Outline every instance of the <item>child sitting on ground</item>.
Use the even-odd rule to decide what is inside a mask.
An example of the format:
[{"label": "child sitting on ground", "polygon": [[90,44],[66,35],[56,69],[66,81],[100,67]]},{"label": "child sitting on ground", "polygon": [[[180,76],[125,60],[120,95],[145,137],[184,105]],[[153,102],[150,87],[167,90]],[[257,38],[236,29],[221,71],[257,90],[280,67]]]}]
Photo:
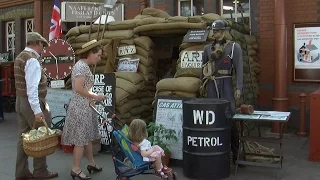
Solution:
[{"label": "child sitting on ground", "polygon": [[143,120],[139,119],[134,119],[131,123],[129,127],[129,130],[128,137],[133,143],[137,144],[141,152],[141,156],[143,157],[143,161],[152,162],[154,162],[155,170],[156,174],[163,178],[167,178],[166,174],[164,173],[168,172],[172,170],[165,166],[163,166],[162,162],[161,157],[165,155],[163,149],[160,147],[156,145],[157,146],[151,146],[151,142],[147,140],[148,135],[147,131],[146,124]]}]

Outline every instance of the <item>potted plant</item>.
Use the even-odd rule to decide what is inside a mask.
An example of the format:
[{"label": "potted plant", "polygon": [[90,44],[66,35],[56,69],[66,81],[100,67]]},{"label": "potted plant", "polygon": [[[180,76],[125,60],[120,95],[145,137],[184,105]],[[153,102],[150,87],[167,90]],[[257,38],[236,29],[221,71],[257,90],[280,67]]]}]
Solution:
[{"label": "potted plant", "polygon": [[164,150],[165,156],[162,157],[162,161],[164,165],[168,166],[170,158],[171,158],[171,153],[169,149],[169,145],[168,142],[177,141],[176,131],[172,129],[169,129],[164,126],[161,124],[157,124],[153,122],[150,122],[147,127],[148,135],[148,139],[152,144],[153,145],[157,145],[161,147]]}]

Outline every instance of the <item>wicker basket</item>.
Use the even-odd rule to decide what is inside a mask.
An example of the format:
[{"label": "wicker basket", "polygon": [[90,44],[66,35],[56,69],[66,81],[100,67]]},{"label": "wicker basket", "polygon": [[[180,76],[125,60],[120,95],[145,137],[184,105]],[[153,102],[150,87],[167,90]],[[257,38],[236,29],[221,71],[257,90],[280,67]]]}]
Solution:
[{"label": "wicker basket", "polygon": [[[58,143],[58,138],[59,134],[55,134],[51,135],[45,135],[45,136],[35,140],[29,140],[23,139],[23,147],[25,152],[28,156],[38,158],[47,156],[54,153],[57,147]],[[43,124],[44,124],[47,129],[48,134],[49,133],[48,128],[48,126],[44,119],[42,119]],[[35,128],[35,121],[33,128],[34,130]]]}]

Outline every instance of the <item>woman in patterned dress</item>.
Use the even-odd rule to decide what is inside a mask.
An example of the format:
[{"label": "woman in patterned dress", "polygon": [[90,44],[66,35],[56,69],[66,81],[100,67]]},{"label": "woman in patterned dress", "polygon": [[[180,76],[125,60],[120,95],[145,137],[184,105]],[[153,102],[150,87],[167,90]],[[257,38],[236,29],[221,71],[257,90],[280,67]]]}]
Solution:
[{"label": "woman in patterned dress", "polygon": [[62,145],[74,145],[73,156],[73,166],[71,171],[71,175],[73,179],[77,178],[82,179],[92,179],[83,173],[80,166],[80,162],[84,153],[85,154],[89,164],[87,168],[90,174],[92,171],[97,172],[103,171],[95,163],[93,156],[92,142],[100,137],[98,126],[98,120],[97,116],[89,106],[89,102],[92,100],[103,101],[105,96],[96,94],[91,91],[94,83],[94,77],[90,70],[89,65],[96,64],[101,58],[103,51],[101,45],[95,39],[82,46],[82,49],[75,53],[81,58],[74,66],[71,74],[73,95],[70,102],[68,109],[62,136]]}]

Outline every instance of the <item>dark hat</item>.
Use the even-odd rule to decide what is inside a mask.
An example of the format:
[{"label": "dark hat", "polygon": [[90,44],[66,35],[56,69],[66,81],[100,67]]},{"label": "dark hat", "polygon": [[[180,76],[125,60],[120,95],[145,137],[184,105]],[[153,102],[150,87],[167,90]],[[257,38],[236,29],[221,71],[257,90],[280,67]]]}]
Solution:
[{"label": "dark hat", "polygon": [[211,29],[227,29],[228,27],[226,23],[222,20],[217,20],[213,22],[211,26]]},{"label": "dark hat", "polygon": [[28,33],[27,34],[27,38],[26,36],[27,42],[27,43],[32,42],[40,41],[43,42],[45,47],[47,47],[49,45],[47,40],[38,33],[36,32],[30,32]]}]

